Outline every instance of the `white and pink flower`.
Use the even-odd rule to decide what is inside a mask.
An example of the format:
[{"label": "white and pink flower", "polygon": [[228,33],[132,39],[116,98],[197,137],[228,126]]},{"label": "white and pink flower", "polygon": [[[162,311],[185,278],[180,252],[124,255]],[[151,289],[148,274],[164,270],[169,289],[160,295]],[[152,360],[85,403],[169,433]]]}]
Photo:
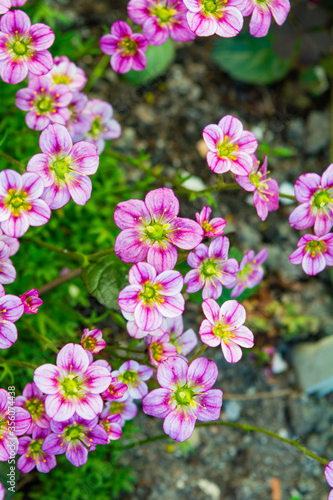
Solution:
[{"label": "white and pink flower", "polygon": [[15,343],[17,339],[17,328],[14,323],[21,317],[24,311],[24,307],[20,298],[16,296],[10,294],[6,295],[3,286],[0,290],[0,349],[7,349]]},{"label": "white and pink flower", "polygon": [[134,33],[129,25],[123,21],[116,21],[111,27],[111,34],[103,35],[100,41],[100,49],[106,54],[112,56],[110,63],[114,71],[122,74],[126,73],[132,69],[136,71],[140,71],[144,69],[147,64],[147,59],[145,53],[148,47],[148,41],[144,35],[139,33]]},{"label": "white and pink flower", "polygon": [[307,234],[300,239],[297,245],[298,248],[291,254],[289,258],[291,263],[295,265],[301,264],[304,272],[309,275],[315,275],[322,271],[327,266],[333,266],[333,233],[329,233],[321,236],[316,236],[311,234]]},{"label": "white and pink flower", "polygon": [[47,204],[41,198],[44,188],[43,180],[37,175],[33,173],[25,173],[21,175],[15,171],[7,169],[0,172],[0,222],[2,231],[8,236],[16,238],[20,237],[28,230],[29,226],[40,226],[47,223],[51,215],[51,211]]},{"label": "white and pink flower", "polygon": [[219,121],[218,125],[214,124],[207,125],[203,131],[203,138],[209,150],[207,154],[207,162],[209,167],[214,173],[221,174],[230,171],[235,174],[241,176],[247,176],[253,170],[253,159],[251,155],[257,149],[258,143],[253,133],[248,131],[243,131],[243,126],[240,120],[231,115],[226,115]]},{"label": "white and pink flower", "polygon": [[33,437],[27,436],[23,436],[19,438],[18,454],[21,455],[17,462],[17,468],[23,473],[27,473],[31,471],[36,467],[38,472],[47,473],[57,465],[56,459],[52,451],[48,453],[42,450],[43,443],[45,442],[46,434],[41,428],[35,430]]},{"label": "white and pink flower", "polygon": [[290,10],[290,4],[289,0],[247,0],[242,6],[241,10],[244,17],[252,14],[249,26],[250,34],[255,37],[263,37],[267,35],[271,22],[272,15],[277,24],[281,26],[285,21]]},{"label": "white and pink flower", "polygon": [[31,417],[29,412],[22,408],[15,406],[15,399],[9,392],[3,389],[0,389],[0,437],[1,435],[0,444],[0,461],[7,461],[17,454],[18,444],[17,436],[21,436],[27,432],[31,425]]},{"label": "white and pink flower", "polygon": [[120,424],[123,426],[127,420],[132,420],[137,414],[138,409],[128,391],[124,395],[124,396],[116,401],[107,401],[104,409],[100,416],[102,420],[110,415],[120,415],[121,419]]},{"label": "white and pink flower", "polygon": [[243,257],[239,267],[239,270],[236,276],[237,282],[233,289],[231,293],[231,297],[235,298],[242,294],[245,289],[250,289],[254,287],[260,283],[264,275],[264,269],[262,265],[267,257],[267,249],[263,248],[256,256],[253,250],[248,251]]},{"label": "white and pink flower", "polygon": [[27,88],[20,89],[17,93],[15,103],[18,108],[28,112],[25,117],[26,124],[29,128],[40,131],[47,127],[51,122],[58,123],[65,125],[70,118],[70,112],[68,106],[72,98],[72,93],[68,86],[63,84],[53,85],[51,79],[46,76],[36,77],[29,81]]},{"label": "white and pink flower", "polygon": [[81,338],[81,346],[92,353],[95,354],[99,352],[106,347],[106,343],[103,338],[103,334],[101,330],[97,329],[89,330],[89,328],[83,329],[83,334]]},{"label": "white and pink flower", "polygon": [[98,365],[94,363],[90,364],[88,354],[80,345],[72,344],[66,344],[59,352],[57,356],[57,365],[47,364],[40,366],[35,370],[34,377],[34,382],[41,391],[47,395],[45,403],[45,407],[47,415],[57,421],[64,421],[71,418],[75,412],[83,419],[93,419],[102,412],[103,406],[103,401],[100,394],[107,389],[111,381],[111,376],[109,371],[106,367]]},{"label": "white and pink flower", "polygon": [[166,320],[167,326],[167,331],[170,336],[170,342],[177,348],[178,354],[185,356],[191,352],[197,345],[198,339],[196,334],[192,328],[188,329],[184,332],[183,315],[175,318],[169,318]]},{"label": "white and pink flower", "polygon": [[97,172],[99,162],[99,158],[96,146],[86,141],[80,141],[73,146],[73,142],[69,133],[64,126],[57,124],[51,124],[42,132],[39,139],[39,143],[42,153],[33,156],[29,161],[27,165],[27,171],[36,173],[42,178],[45,186],[42,197],[51,209],[57,209],[63,207],[72,198],[77,205],[85,205],[91,196],[92,184],[89,176]]},{"label": "white and pink flower", "polygon": [[183,279],[181,275],[178,271],[165,271],[158,275],[153,266],[147,263],[141,262],[131,267],[129,274],[129,279],[130,285],[126,287],[119,293],[118,300],[119,307],[126,313],[134,314],[134,319],[138,327],[142,330],[147,332],[151,332],[159,328],[162,324],[164,318],[171,318],[176,317],[182,314],[185,306],[185,302],[181,292],[183,285]]},{"label": "white and pink flower", "polygon": [[223,218],[217,217],[210,220],[209,221],[212,210],[210,207],[204,206],[200,213],[195,213],[196,220],[202,227],[204,231],[204,237],[211,238],[215,237],[220,236],[224,233],[224,229],[226,225],[226,221]]},{"label": "white and pink flower", "polygon": [[146,344],[148,347],[149,358],[151,363],[152,364],[157,367],[166,359],[171,356],[177,356],[178,350],[176,346],[170,342],[170,334],[166,333],[159,337],[155,337],[150,335],[144,339]]},{"label": "white and pink flower", "polygon": [[238,362],[242,356],[242,351],[241,347],[250,348],[254,346],[254,337],[252,332],[244,324],[246,317],[246,312],[244,306],[240,304],[235,300],[231,300],[227,301],[220,307],[214,299],[208,299],[203,302],[202,306],[206,319],[200,324],[199,334],[203,343],[211,347],[221,346],[223,354],[227,362],[232,363]]},{"label": "white and pink flower", "polygon": [[29,314],[37,314],[38,310],[39,307],[43,304],[43,300],[39,298],[39,294],[37,289],[31,289],[20,296],[20,298],[23,304],[24,308],[24,313]]},{"label": "white and pink flower", "polygon": [[149,380],[152,376],[154,372],[153,369],[145,365],[140,365],[137,361],[129,360],[122,364],[119,369],[112,372],[112,377],[116,377],[120,383],[126,384],[128,389],[128,394],[134,399],[140,399],[148,393],[148,387],[145,381]]},{"label": "white and pink flower", "polygon": [[113,107],[108,103],[98,99],[91,99],[88,103],[83,111],[84,114],[88,114],[91,118],[92,125],[89,131],[76,138],[76,140],[81,140],[83,139],[96,145],[98,154],[101,154],[105,147],[105,140],[113,140],[119,138],[122,132],[120,124],[113,118]]},{"label": "white and pink flower", "polygon": [[7,13],[10,9],[12,7],[11,0],[0,0],[0,15]]},{"label": "white and pink flower", "polygon": [[30,413],[32,421],[30,427],[25,433],[30,434],[38,428],[43,429],[49,429],[50,425],[50,419],[47,415],[45,411],[45,401],[46,397],[38,388],[34,382],[27,384],[24,389],[21,396],[16,396],[15,402],[17,406],[24,408]]},{"label": "white and pink flower", "polygon": [[47,49],[54,43],[55,36],[51,28],[45,24],[39,23],[31,25],[30,17],[24,12],[19,10],[15,10],[6,13],[0,20],[0,77],[7,83],[16,84],[22,82],[27,76],[29,72],[35,75],[41,75],[45,74],[52,68],[53,62],[51,54]]},{"label": "white and pink flower", "polygon": [[76,92],[82,90],[85,85],[87,81],[87,78],[84,71],[76,65],[65,56],[55,57],[53,67],[47,75],[52,81],[53,85],[64,84],[68,86],[72,92]]}]

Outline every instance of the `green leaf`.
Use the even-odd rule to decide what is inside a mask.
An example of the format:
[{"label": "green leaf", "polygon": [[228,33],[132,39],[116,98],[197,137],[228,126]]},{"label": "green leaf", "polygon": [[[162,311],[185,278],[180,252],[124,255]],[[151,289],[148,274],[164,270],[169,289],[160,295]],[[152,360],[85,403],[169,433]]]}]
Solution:
[{"label": "green leaf", "polygon": [[164,74],[173,61],[175,54],[174,42],[170,38],[166,43],[160,46],[149,46],[146,53],[147,59],[147,66],[141,71],[130,70],[124,77],[125,80],[133,85],[140,86],[148,83],[154,80],[158,77]]},{"label": "green leaf", "polygon": [[260,84],[271,84],[283,78],[287,74],[291,67],[294,56],[294,53],[287,59],[279,57],[274,50],[273,45],[273,36],[270,34],[263,38],[257,38],[253,37],[247,33],[243,33],[234,38],[226,39],[221,39],[216,42],[212,55],[212,59],[220,68],[228,73],[233,78],[242,82]]},{"label": "green leaf", "polygon": [[83,269],[82,274],[83,283],[87,291],[99,301],[103,305],[110,309],[119,309],[118,304],[118,297],[119,293],[128,283],[127,277],[130,266],[124,263],[112,252],[108,251],[89,264],[88,266]]}]

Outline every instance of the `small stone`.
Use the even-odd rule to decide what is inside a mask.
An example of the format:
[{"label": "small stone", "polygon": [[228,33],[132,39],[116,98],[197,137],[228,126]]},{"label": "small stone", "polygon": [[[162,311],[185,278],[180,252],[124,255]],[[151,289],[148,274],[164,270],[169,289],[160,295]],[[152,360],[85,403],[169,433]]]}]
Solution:
[{"label": "small stone", "polygon": [[316,154],[328,146],[329,144],[330,121],[328,112],[316,111],[312,111],[309,116],[307,122],[306,127],[307,135],[306,133],[305,149],[308,154]]},{"label": "small stone", "polygon": [[220,500],[221,496],[221,491],[219,487],[214,483],[206,479],[199,479],[197,483],[200,489],[208,496],[213,500]]},{"label": "small stone", "polygon": [[224,405],[224,410],[227,420],[231,422],[235,422],[239,419],[241,412],[241,405],[236,401],[226,401]]}]

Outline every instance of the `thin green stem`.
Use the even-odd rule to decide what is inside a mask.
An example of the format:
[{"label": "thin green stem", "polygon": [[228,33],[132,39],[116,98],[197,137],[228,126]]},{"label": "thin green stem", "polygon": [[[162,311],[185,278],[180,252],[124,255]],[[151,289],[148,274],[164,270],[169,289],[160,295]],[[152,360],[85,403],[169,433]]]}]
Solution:
[{"label": "thin green stem", "polygon": [[81,263],[85,263],[87,262],[87,258],[84,254],[77,252],[70,251],[66,249],[62,249],[53,245],[43,241],[36,238],[28,237],[24,237],[23,239],[28,242],[31,243],[35,244],[36,246],[41,247],[56,253],[68,259],[80,262]]},{"label": "thin green stem", "polygon": [[14,167],[18,169],[21,173],[25,173],[26,171],[25,167],[24,166],[21,162],[12,157],[1,150],[0,151],[0,157],[7,161],[10,164]]},{"label": "thin green stem", "polygon": [[205,346],[202,346],[198,352],[190,359],[189,364],[198,357],[207,349],[208,345],[203,345]]},{"label": "thin green stem", "polygon": [[34,337],[41,341],[41,345],[50,348],[54,353],[58,354],[59,350],[54,343],[42,334],[37,331],[26,319],[21,320],[27,329],[32,333]]},{"label": "thin green stem", "polygon": [[[222,422],[214,422],[200,423],[196,425],[197,428],[202,427],[207,427],[215,425],[231,427],[240,429],[246,432],[252,431],[262,433],[289,444],[294,447],[298,449],[308,456],[318,461],[324,465],[327,465],[329,462],[325,459],[314,453],[298,443],[298,440],[294,440],[286,438],[284,438],[273,432],[262,428],[245,424],[240,424],[232,422]],[[160,435],[156,436],[139,441],[136,443],[131,443],[120,448],[122,450],[130,449],[136,446],[147,444],[154,441],[163,440],[169,437],[165,434]]]},{"label": "thin green stem", "polygon": [[107,346],[105,349],[111,352],[115,351],[116,350],[120,350],[128,352],[136,353],[144,355],[145,353],[144,351],[135,349],[127,348],[119,346],[115,345],[117,346]]},{"label": "thin green stem", "polygon": [[0,365],[3,364],[20,367],[29,368],[35,370],[38,366],[38,365],[31,363],[23,361],[13,360],[8,360],[4,358],[0,358]]},{"label": "thin green stem", "polygon": [[61,285],[79,276],[80,276],[81,272],[82,272],[82,268],[81,267],[70,271],[64,275],[48,283],[47,283],[39,288],[39,295],[40,295],[44,294]]},{"label": "thin green stem", "polygon": [[110,56],[104,54],[95,67],[90,76],[84,90],[87,94],[91,89],[101,76],[104,74],[105,70],[110,63]]}]

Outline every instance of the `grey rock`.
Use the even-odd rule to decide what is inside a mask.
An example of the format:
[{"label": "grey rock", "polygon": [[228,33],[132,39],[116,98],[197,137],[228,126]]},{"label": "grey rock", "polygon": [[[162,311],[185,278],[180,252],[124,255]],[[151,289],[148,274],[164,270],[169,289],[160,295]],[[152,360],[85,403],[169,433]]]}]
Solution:
[{"label": "grey rock", "polygon": [[329,113],[320,111],[312,111],[309,116],[306,125],[306,134],[305,149],[306,153],[311,154],[316,154],[329,145],[329,141],[330,125]]}]

